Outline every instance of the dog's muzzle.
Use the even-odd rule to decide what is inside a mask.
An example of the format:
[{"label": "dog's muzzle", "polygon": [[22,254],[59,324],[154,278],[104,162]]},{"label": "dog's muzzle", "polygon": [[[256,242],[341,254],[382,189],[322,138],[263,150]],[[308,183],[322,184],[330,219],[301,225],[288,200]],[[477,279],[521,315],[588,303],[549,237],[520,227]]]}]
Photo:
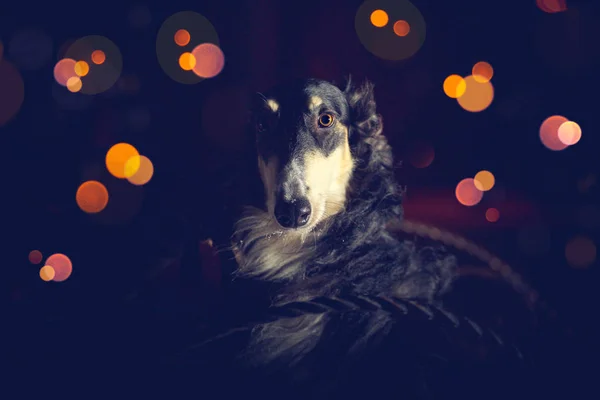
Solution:
[{"label": "dog's muzzle", "polygon": [[290,201],[285,200],[283,197],[278,197],[276,201],[274,212],[275,217],[278,223],[284,228],[288,228],[295,229],[304,226],[309,222],[311,214],[311,205],[307,198],[297,198]]}]

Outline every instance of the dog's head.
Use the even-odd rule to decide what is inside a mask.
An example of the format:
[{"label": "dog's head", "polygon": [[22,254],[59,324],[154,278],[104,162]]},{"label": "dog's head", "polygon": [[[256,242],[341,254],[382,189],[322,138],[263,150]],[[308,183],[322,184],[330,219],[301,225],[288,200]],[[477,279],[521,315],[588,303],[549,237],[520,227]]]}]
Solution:
[{"label": "dog's head", "polygon": [[283,229],[310,230],[326,218],[337,213],[344,208],[350,181],[355,163],[355,158],[351,149],[351,137],[355,128],[356,116],[361,114],[354,108],[363,107],[365,98],[373,106],[372,115],[374,111],[371,85],[367,85],[361,90],[343,90],[328,82],[310,79],[295,81],[278,87],[267,93],[257,95],[252,109],[252,129],[255,135],[259,169],[265,191],[267,209]]}]

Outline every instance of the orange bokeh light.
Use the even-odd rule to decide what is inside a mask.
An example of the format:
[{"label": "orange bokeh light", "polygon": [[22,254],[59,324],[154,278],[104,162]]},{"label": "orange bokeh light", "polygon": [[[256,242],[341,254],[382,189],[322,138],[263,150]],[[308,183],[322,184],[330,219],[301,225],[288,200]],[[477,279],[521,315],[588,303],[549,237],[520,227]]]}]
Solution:
[{"label": "orange bokeh light", "polygon": [[77,61],[74,67],[74,73],[80,77],[85,77],[89,72],[89,65],[87,62],[83,61]]},{"label": "orange bokeh light", "polygon": [[94,50],[91,55],[91,59],[94,64],[100,65],[104,63],[106,59],[106,57],[105,53],[101,50]]},{"label": "orange bokeh light", "polygon": [[595,244],[590,238],[579,236],[570,240],[567,244],[565,250],[565,255],[568,262],[572,267],[579,268],[585,268],[594,263],[597,255],[597,249]]},{"label": "orange bokeh light", "polygon": [[32,250],[29,254],[28,258],[31,264],[39,264],[42,260],[43,256],[41,252],[38,250]]},{"label": "orange bokeh light", "polygon": [[499,219],[500,215],[499,211],[495,208],[490,208],[488,209],[487,209],[485,214],[486,218],[487,221],[492,222],[497,222]]},{"label": "orange bokeh light", "polygon": [[536,0],[537,6],[543,11],[549,13],[555,13],[559,12],[566,11],[567,8],[565,0]]},{"label": "orange bokeh light", "polygon": [[209,43],[202,43],[191,51],[197,62],[193,68],[193,72],[198,76],[204,78],[213,78],[221,72],[224,66],[224,55],[219,46]]},{"label": "orange bokeh light", "polygon": [[91,214],[101,212],[107,206],[109,199],[109,195],[105,186],[101,182],[91,180],[85,182],[80,185],[76,193],[76,201],[80,209],[85,212]]},{"label": "orange bokeh light", "polygon": [[393,28],[394,33],[398,36],[403,37],[408,35],[410,31],[410,26],[407,21],[403,20],[399,20],[394,23]]},{"label": "orange bokeh light", "polygon": [[196,58],[193,54],[189,52],[184,52],[179,58],[179,64],[182,69],[186,71],[189,71],[193,69],[196,65]]},{"label": "orange bokeh light", "polygon": [[[129,182],[137,186],[144,185],[150,181],[152,177],[154,172],[154,168],[152,163],[150,159],[143,155],[133,157],[127,161],[126,169],[130,169],[136,167],[134,166],[139,165],[136,172],[131,176],[127,178]],[[133,164],[130,167],[129,164]]]},{"label": "orange bokeh light", "polygon": [[176,32],[174,36],[174,40],[177,45],[182,47],[188,45],[191,39],[190,33],[186,29],[181,29]]},{"label": "orange bokeh light", "polygon": [[483,192],[476,187],[475,182],[473,178],[466,178],[460,181],[456,187],[455,194],[458,201],[462,204],[466,206],[473,206],[477,204],[482,200],[483,196]]},{"label": "orange bokeh light", "polygon": [[481,83],[485,83],[490,81],[493,77],[494,71],[491,65],[486,62],[482,61],[475,64],[472,69],[472,75],[477,82]]},{"label": "orange bokeh light", "polygon": [[555,151],[559,151],[564,149],[569,146],[560,140],[558,132],[559,129],[562,124],[568,121],[568,119],[559,115],[555,115],[548,118],[541,124],[539,133],[540,139],[543,145],[549,149]]},{"label": "orange bokeh light", "polygon": [[370,20],[372,24],[376,27],[381,28],[388,24],[389,18],[388,14],[384,11],[380,9],[377,10],[373,11],[370,16]]},{"label": "orange bokeh light", "polygon": [[45,264],[52,267],[55,272],[53,279],[54,281],[61,282],[69,278],[72,272],[72,263],[70,259],[66,255],[57,253],[50,256],[47,260]]},{"label": "orange bokeh light", "polygon": [[578,124],[572,121],[566,121],[561,124],[558,129],[558,137],[560,141],[564,144],[568,146],[574,145],[574,144],[578,143],[581,138],[582,134],[582,130]]},{"label": "orange bokeh light", "polygon": [[108,171],[117,178],[124,179],[133,176],[139,168],[139,164],[130,163],[126,169],[127,161],[134,157],[139,156],[138,150],[132,145],[125,143],[118,143],[111,147],[107,153],[105,161]]},{"label": "orange bokeh light", "polygon": [[54,68],[54,77],[57,83],[61,85],[66,87],[67,83],[70,78],[77,77],[75,70],[76,61],[72,59],[66,58],[58,61]]},{"label": "orange bokeh light", "polygon": [[82,83],[81,79],[77,76],[72,76],[74,77],[70,77],[67,81],[66,86],[69,91],[74,93],[80,91],[82,87]]},{"label": "orange bokeh light", "polygon": [[49,265],[45,265],[40,269],[39,274],[40,278],[46,282],[50,281],[54,279],[56,275],[56,273],[53,267]]},{"label": "orange bokeh light", "polygon": [[460,76],[456,74],[452,74],[445,79],[443,85],[443,89],[445,93],[448,97],[456,99],[462,96],[465,92],[467,87],[464,79]]},{"label": "orange bokeh light", "polygon": [[457,98],[457,100],[460,106],[467,111],[472,112],[480,112],[488,108],[492,103],[494,96],[494,89],[491,82],[478,82],[472,75],[465,78],[466,89],[463,95]]},{"label": "orange bokeh light", "polygon": [[477,188],[481,191],[488,191],[492,189],[495,183],[495,179],[494,175],[490,172],[485,170],[482,170],[475,175],[474,179],[474,183]]}]

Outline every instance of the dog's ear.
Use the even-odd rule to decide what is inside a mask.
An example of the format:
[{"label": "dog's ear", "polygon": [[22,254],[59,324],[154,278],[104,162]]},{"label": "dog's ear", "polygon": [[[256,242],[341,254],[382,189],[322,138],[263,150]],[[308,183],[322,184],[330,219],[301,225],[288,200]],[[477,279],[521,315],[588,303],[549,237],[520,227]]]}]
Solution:
[{"label": "dog's ear", "polygon": [[351,77],[348,77],[344,91],[350,110],[351,123],[368,136],[375,136],[381,133],[382,123],[380,115],[377,114],[375,98],[374,97],[374,84],[366,79],[361,86],[355,86],[352,82]]}]

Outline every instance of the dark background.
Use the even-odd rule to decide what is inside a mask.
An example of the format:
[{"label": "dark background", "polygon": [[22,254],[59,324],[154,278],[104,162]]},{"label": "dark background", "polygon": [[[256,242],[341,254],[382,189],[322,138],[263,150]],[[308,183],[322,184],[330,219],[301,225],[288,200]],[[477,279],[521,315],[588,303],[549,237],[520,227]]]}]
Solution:
[{"label": "dark background", "polygon": [[[388,137],[402,166],[398,170],[399,181],[407,186],[406,217],[467,237],[509,264],[561,322],[560,327],[571,340],[590,344],[596,316],[598,261],[586,268],[572,268],[565,257],[565,245],[575,236],[584,235],[598,243],[600,223],[598,172],[597,70],[600,65],[599,28],[593,2],[570,1],[568,11],[551,15],[540,10],[533,1],[453,1],[413,0],[428,24],[425,45],[411,58],[398,62],[382,61],[367,51],[359,41],[354,28],[354,16],[362,0],[293,1],[255,0],[198,2],[173,0],[162,4],[117,2],[57,2],[34,4],[6,1],[0,7],[0,39],[4,44],[4,59],[20,66],[8,50],[11,37],[24,28],[41,28],[52,40],[52,57],[37,70],[20,69],[25,85],[25,101],[16,117],[0,129],[3,157],[4,253],[9,255],[2,268],[10,310],[6,326],[12,334],[6,355],[15,369],[52,364],[53,357],[64,357],[73,342],[108,350],[110,339],[128,334],[110,322],[82,338],[76,330],[104,317],[160,319],[171,341],[181,315],[208,315],[220,293],[220,275],[203,269],[198,245],[205,237],[226,238],[230,228],[217,218],[225,213],[213,187],[237,172],[228,163],[250,151],[242,144],[246,96],[290,77],[308,76],[341,82],[350,73],[357,82],[367,77],[375,83],[378,105]],[[219,35],[226,64],[220,75],[191,86],[177,83],[164,73],[156,60],[156,32],[168,16],[185,9],[199,12],[211,21]],[[90,34],[105,35],[118,46],[123,56],[122,80],[108,92],[86,98],[70,108],[58,101],[52,71],[64,43]],[[485,60],[494,67],[495,98],[490,108],[480,113],[467,113],[443,93],[442,82],[452,73],[468,76],[474,63]],[[135,190],[105,173],[104,157],[109,147],[121,141],[132,143],[153,161],[156,172],[148,185]],[[112,193],[121,193],[123,212],[113,221],[83,213],[75,202],[76,188],[86,179],[100,179]],[[541,121],[553,114],[563,115],[582,126],[581,142],[556,153],[543,147],[538,135]],[[462,207],[454,197],[455,184],[483,169],[493,171],[497,185],[476,207]],[[35,248],[44,254],[65,253],[73,262],[73,275],[65,282],[43,282],[39,277],[39,265],[30,265],[27,256]],[[410,163],[417,141],[425,141],[435,148],[435,159],[428,168],[416,168]],[[500,221],[491,224],[484,217],[488,206],[500,210]],[[473,265],[482,277],[489,268],[476,259],[464,261],[464,268]],[[117,315],[128,304],[138,304],[128,317]]]}]

